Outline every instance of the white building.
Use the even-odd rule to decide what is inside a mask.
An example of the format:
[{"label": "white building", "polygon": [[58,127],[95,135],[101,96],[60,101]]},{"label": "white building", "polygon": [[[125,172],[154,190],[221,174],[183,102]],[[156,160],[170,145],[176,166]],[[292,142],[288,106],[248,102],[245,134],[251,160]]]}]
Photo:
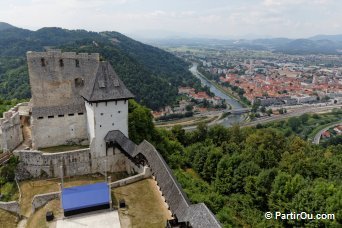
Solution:
[{"label": "white building", "polygon": [[95,157],[101,157],[106,156],[106,145],[104,139],[109,131],[120,130],[128,138],[128,99],[133,98],[133,94],[127,89],[108,62],[100,62],[96,75],[85,87],[81,94],[85,101],[87,121],[87,125],[90,147]]}]

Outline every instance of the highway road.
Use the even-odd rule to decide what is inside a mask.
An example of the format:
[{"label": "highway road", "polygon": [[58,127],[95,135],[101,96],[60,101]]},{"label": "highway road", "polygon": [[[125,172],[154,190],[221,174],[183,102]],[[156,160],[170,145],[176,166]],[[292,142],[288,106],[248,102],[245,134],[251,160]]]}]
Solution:
[{"label": "highway road", "polygon": [[[241,127],[248,126],[254,126],[258,124],[262,124],[270,122],[275,121],[283,120],[292,117],[299,116],[306,113],[325,113],[330,111],[336,108],[342,108],[341,104],[337,105],[331,105],[319,107],[313,107],[307,106],[309,107],[303,107],[299,109],[293,110],[291,112],[281,115],[276,115],[269,117],[262,117],[250,122],[241,122],[239,123]],[[214,121],[208,124],[209,126],[217,124],[221,125],[226,126],[224,119],[222,120]],[[189,127],[182,128],[186,130],[189,131],[195,130],[197,126],[189,126]],[[225,118],[230,118],[230,116],[229,116]]]},{"label": "highway road", "polygon": [[334,109],[335,108],[340,108],[342,107],[341,103],[340,105],[332,105],[320,107],[304,107],[300,109],[296,110],[292,110],[294,111],[281,115],[273,116],[270,117],[260,118],[254,121],[243,123],[242,122],[241,126],[254,126],[258,124],[261,124],[269,122],[274,121],[285,119],[296,116],[299,116],[306,113],[319,113],[328,112]]},{"label": "highway road", "polygon": [[319,143],[322,133],[331,128],[339,125],[342,125],[342,122],[338,122],[340,123],[336,123],[332,124],[318,132],[315,136],[312,142],[312,143],[316,144],[320,144]]}]

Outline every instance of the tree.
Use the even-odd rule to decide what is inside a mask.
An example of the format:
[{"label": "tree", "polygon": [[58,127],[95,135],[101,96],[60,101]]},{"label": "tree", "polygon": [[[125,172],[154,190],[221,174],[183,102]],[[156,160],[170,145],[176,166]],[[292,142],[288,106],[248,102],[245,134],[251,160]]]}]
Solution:
[{"label": "tree", "polygon": [[323,213],[332,213],[336,215],[335,220],[322,220],[296,221],[295,225],[300,226],[304,226],[305,222],[315,226],[320,226],[337,224],[342,222],[342,201],[341,203],[342,195],[342,188],[338,187],[324,179],[317,179],[310,185],[303,186],[293,199],[292,204],[292,208],[297,211],[302,211],[309,212],[314,214]]},{"label": "tree", "polygon": [[189,112],[193,110],[193,106],[191,105],[187,105],[185,108],[187,112]]},{"label": "tree", "polygon": [[272,190],[269,196],[269,207],[271,211],[273,211],[290,212],[292,208],[293,209],[292,201],[298,192],[307,185],[307,181],[300,175],[291,176],[291,175],[286,173],[280,172],[276,177],[272,185]]},{"label": "tree", "polygon": [[217,166],[219,162],[223,156],[223,154],[220,148],[211,148],[211,149],[207,158],[204,165],[201,175],[205,181],[206,179],[210,184],[210,182],[214,181],[216,174]]},{"label": "tree", "polygon": [[263,211],[267,211],[269,210],[268,205],[268,197],[272,189],[269,187],[273,185],[272,184],[274,180],[277,175],[277,169],[273,168],[274,169],[269,169],[261,171],[258,176],[248,176],[245,181],[246,183],[244,187],[246,193],[252,196],[254,203],[255,206],[259,209]]},{"label": "tree", "polygon": [[263,113],[267,112],[266,111],[266,107],[265,106],[261,106],[260,111]]},{"label": "tree", "polygon": [[301,121],[297,118],[295,117],[291,117],[290,119],[289,117],[288,124],[291,128],[293,131],[297,131],[301,123]]},{"label": "tree", "polygon": [[179,142],[184,145],[187,143],[185,131],[182,127],[181,125],[176,125],[172,127],[171,131],[175,139]]},{"label": "tree", "polygon": [[220,125],[216,125],[210,128],[209,127],[208,134],[208,138],[211,139],[216,146],[221,146],[222,144],[223,143],[229,140],[229,134],[228,129]]},{"label": "tree", "polygon": [[258,109],[261,103],[262,102],[258,99],[257,99],[255,100],[254,100],[251,110],[253,112],[257,112]]},{"label": "tree", "polygon": [[215,189],[222,194],[226,194],[227,195],[233,193],[235,189],[233,181],[234,176],[234,172],[239,166],[241,162],[241,157],[237,155],[229,156],[228,157],[227,155],[222,158],[218,164],[215,183]]},{"label": "tree", "polygon": [[306,113],[304,114],[303,114],[299,117],[300,121],[304,124],[308,121],[309,117],[310,116]]},{"label": "tree", "polygon": [[256,131],[247,137],[245,144],[245,149],[243,152],[245,159],[253,161],[257,164],[262,168],[272,168],[276,166],[281,159],[283,151],[286,147],[286,142],[284,136],[278,131],[271,129],[262,129]]},{"label": "tree", "polygon": [[135,101],[133,100],[129,100],[129,112],[128,116],[129,126],[129,133],[130,139],[134,142],[138,144],[145,139],[148,140],[152,140],[153,137],[155,133],[153,121],[153,117],[149,109],[146,108],[142,106]]}]

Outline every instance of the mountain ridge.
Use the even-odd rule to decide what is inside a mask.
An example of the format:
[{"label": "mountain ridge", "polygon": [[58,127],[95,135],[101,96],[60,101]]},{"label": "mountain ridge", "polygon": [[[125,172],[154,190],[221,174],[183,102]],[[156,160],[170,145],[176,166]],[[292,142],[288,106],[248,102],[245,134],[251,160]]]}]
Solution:
[{"label": "mountain ridge", "polygon": [[11,28],[15,28],[16,27],[8,23],[4,22],[0,22],[0,31],[3,30]]}]

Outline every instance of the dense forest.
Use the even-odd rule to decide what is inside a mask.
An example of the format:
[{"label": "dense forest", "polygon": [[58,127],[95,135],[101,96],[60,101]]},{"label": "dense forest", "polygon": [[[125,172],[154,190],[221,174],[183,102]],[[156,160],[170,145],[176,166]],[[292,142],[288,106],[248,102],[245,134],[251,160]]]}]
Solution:
[{"label": "dense forest", "polygon": [[8,100],[16,98],[21,99],[30,97],[30,92],[27,67],[25,57],[26,51],[43,51],[45,47],[62,49],[64,51],[89,52],[97,52],[101,54],[103,60],[108,60],[112,65],[126,85],[135,95],[138,102],[152,109],[158,109],[167,105],[172,105],[176,100],[178,92],[178,87],[182,85],[189,85],[200,89],[200,81],[194,77],[188,70],[188,65],[182,60],[169,53],[162,50],[139,42],[129,38],[117,32],[103,32],[99,33],[82,30],[69,30],[58,28],[43,28],[36,31],[32,31],[4,25],[4,29],[0,29],[0,98]]},{"label": "dense forest", "polygon": [[[154,128],[149,110],[131,101],[129,106],[130,112],[129,124],[130,138],[137,143],[145,139],[151,141],[166,160],[173,170],[176,177],[193,203],[204,202],[216,215],[224,227],[284,227],[303,226],[322,227],[326,226],[333,227],[341,226],[342,220],[342,185],[341,181],[342,159],[342,144],[336,145],[325,144],[324,146],[314,145],[298,136],[295,131],[287,132],[287,137],[278,126],[265,126],[241,128],[237,126],[226,128],[219,126],[208,128],[204,125],[199,125],[196,131],[186,132],[178,125],[170,131]],[[284,213],[296,212],[319,213],[335,213],[335,220],[265,220],[264,213],[278,211]],[[291,127],[291,123],[284,122]]]}]

